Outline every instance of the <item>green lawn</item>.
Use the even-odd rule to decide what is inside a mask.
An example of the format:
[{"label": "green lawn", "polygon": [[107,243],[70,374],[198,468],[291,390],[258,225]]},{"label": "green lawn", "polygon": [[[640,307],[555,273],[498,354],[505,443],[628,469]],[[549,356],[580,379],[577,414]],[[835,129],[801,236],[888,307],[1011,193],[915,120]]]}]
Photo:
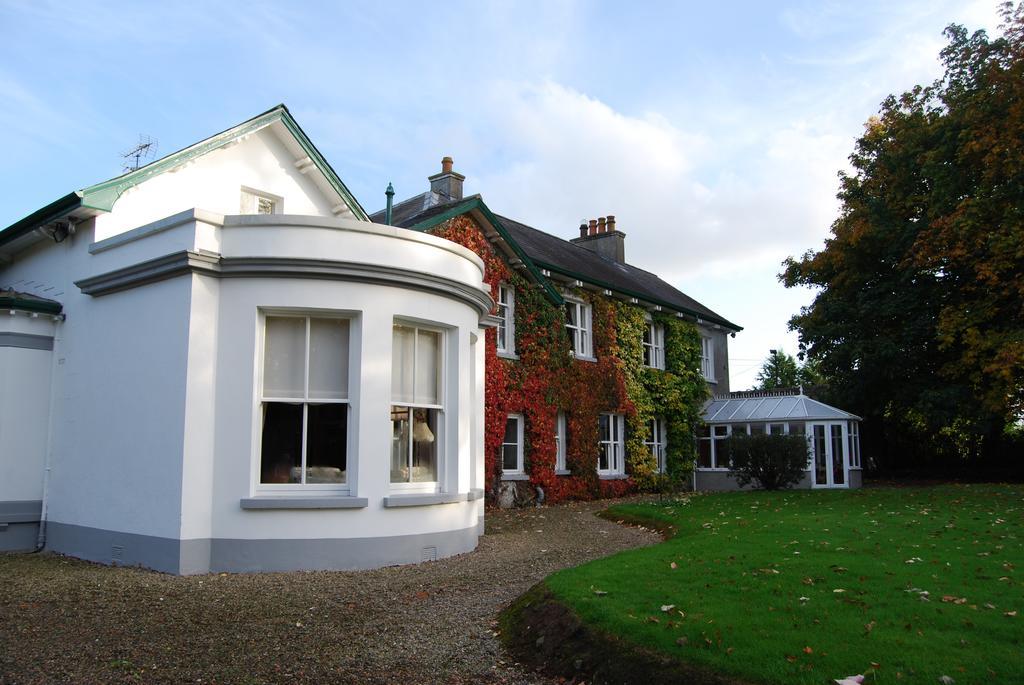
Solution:
[{"label": "green lawn", "polygon": [[610,510],[613,517],[652,519],[675,526],[676,535],[661,545],[623,553],[554,574],[545,582],[557,598],[571,606],[587,624],[627,640],[713,670],[755,682],[824,684],[851,674],[866,674],[868,683],[938,683],[943,675],[960,683],[1024,683],[1024,591],[1020,570],[1024,561],[1024,485],[953,485],[927,488],[892,488],[851,491],[754,492],[701,495],[661,504],[619,506]]}]

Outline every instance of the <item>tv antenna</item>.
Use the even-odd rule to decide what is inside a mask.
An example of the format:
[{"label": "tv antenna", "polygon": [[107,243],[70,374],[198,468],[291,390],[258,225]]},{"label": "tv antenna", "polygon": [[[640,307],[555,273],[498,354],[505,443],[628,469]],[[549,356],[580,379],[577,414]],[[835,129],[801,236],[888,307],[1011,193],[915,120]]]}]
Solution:
[{"label": "tv antenna", "polygon": [[123,172],[130,172],[135,171],[146,164],[155,157],[158,144],[157,140],[148,135],[140,134],[138,144],[121,154],[123,161]]}]

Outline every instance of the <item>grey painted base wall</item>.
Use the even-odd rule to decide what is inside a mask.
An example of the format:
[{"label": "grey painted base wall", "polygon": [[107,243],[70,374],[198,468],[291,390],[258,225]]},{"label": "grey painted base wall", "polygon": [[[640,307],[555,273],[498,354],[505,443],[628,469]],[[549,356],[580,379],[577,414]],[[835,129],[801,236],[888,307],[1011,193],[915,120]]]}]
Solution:
[{"label": "grey painted base wall", "polygon": [[0,523],[0,552],[14,552],[33,551],[37,543],[39,524],[32,522],[26,523]]},{"label": "grey painted base wall", "polygon": [[394,536],[379,538],[267,540],[221,539],[180,540],[112,531],[54,522],[47,525],[47,550],[105,564],[142,567],[173,574],[187,575],[214,572],[258,572],[312,570],[358,570],[422,562],[468,552],[476,548],[483,527],[482,520],[466,529],[437,533]]}]

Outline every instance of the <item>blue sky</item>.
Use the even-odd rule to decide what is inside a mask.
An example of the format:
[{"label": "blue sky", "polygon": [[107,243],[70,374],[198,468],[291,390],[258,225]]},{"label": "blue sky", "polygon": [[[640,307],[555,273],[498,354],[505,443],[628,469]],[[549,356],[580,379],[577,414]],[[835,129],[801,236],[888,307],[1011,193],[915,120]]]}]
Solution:
[{"label": "blue sky", "polygon": [[997,31],[997,3],[968,1],[721,3],[522,2],[64,3],[4,0],[0,4],[0,125],[6,155],[0,171],[0,226],[5,226],[68,192],[119,173],[120,154],[144,133],[159,139],[161,155],[183,147],[284,102],[369,212],[381,207],[384,187],[392,180],[400,199],[422,191],[443,155],[452,155],[470,193],[480,192],[492,208],[560,236],[573,237],[580,219],[614,214],[626,237],[627,260],[656,273],[745,329],[730,343],[733,388],[749,387],[769,347],[796,351],[796,336],[786,330],[786,320],[813,297],[809,291],[786,291],[775,279],[782,258],[820,247],[836,214],[837,176],[865,122],[885,96],[938,77],[943,27],[952,22]]}]

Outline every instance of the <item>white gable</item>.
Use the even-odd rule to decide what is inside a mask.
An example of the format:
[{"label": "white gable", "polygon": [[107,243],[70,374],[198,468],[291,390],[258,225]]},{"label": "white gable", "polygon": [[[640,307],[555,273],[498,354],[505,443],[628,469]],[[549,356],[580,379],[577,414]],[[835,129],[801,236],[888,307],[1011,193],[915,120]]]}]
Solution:
[{"label": "white gable", "polygon": [[[273,123],[224,146],[197,157],[126,190],[116,201],[110,213],[97,215],[95,225],[95,240],[102,240],[188,209],[196,208],[226,215],[250,213],[251,209],[243,207],[243,192],[264,194],[277,200],[276,213],[347,218],[355,218],[348,206],[340,206],[336,194],[326,192],[322,175],[279,121]],[[251,193],[248,202],[251,208]]]}]

